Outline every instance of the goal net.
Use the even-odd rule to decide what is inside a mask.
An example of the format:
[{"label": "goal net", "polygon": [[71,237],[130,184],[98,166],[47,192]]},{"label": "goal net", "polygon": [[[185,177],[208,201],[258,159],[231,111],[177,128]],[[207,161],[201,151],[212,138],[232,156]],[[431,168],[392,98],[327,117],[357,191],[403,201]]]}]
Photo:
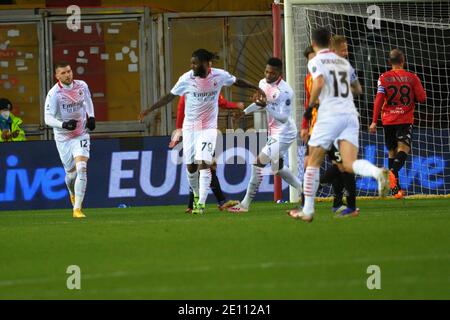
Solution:
[{"label": "goal net", "polygon": [[[377,90],[377,82],[379,75],[390,69],[387,62],[388,52],[394,48],[399,48],[405,53],[406,61],[405,68],[417,74],[421,80],[427,94],[427,103],[416,104],[415,121],[413,132],[412,151],[400,173],[400,185],[406,190],[408,195],[418,194],[437,195],[448,194],[450,190],[450,123],[449,119],[450,107],[450,17],[449,2],[411,2],[347,3],[339,4],[292,4],[292,19],[291,38],[293,42],[287,45],[293,46],[293,64],[288,72],[293,72],[294,89],[296,93],[297,123],[300,123],[305,96],[303,79],[307,72],[307,62],[303,55],[304,48],[310,44],[311,31],[318,27],[327,27],[333,34],[346,36],[349,48],[349,60],[356,70],[364,93],[354,100],[360,115],[360,157],[367,159],[379,166],[387,166],[387,151],[384,145],[384,135],[379,119],[377,135],[368,134],[368,127],[372,121],[373,104]],[[358,196],[371,196],[376,194],[376,181],[373,179],[357,177]],[[299,147],[298,173],[303,176],[303,147]],[[330,188],[322,190],[322,196],[330,196]],[[330,166],[328,162],[323,167]]]}]

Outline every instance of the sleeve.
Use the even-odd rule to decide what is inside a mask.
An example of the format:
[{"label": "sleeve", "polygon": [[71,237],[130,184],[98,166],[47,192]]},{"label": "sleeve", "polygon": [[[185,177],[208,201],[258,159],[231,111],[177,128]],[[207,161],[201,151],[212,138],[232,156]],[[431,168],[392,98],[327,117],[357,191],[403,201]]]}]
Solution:
[{"label": "sleeve", "polygon": [[372,123],[377,123],[379,114],[385,99],[385,90],[383,82],[381,76],[378,81],[378,87],[376,97],[374,102],[373,117]]},{"label": "sleeve", "polygon": [[356,72],[352,65],[350,65],[350,84],[352,84],[358,81],[357,73]]},{"label": "sleeve", "polygon": [[227,109],[236,109],[237,107],[237,103],[231,102],[225,99],[222,94],[220,94],[218,103],[220,108]]},{"label": "sleeve", "polygon": [[45,124],[51,127],[62,128],[62,126],[63,122],[55,118],[57,110],[57,103],[56,94],[51,93],[49,92],[46,98],[45,105]]},{"label": "sleeve", "polygon": [[325,74],[322,64],[316,59],[313,58],[313,59],[308,62],[308,69],[312,76],[312,78],[313,80],[322,75],[323,77]]},{"label": "sleeve", "polygon": [[222,70],[221,76],[223,85],[226,86],[232,86],[236,81],[236,77],[232,75],[228,72],[224,70]]},{"label": "sleeve", "polygon": [[185,114],[185,96],[181,96],[178,103],[177,109],[176,128],[177,129],[181,129],[183,125]]},{"label": "sleeve", "polygon": [[281,108],[280,112],[275,111],[274,108],[270,106],[266,107],[267,111],[278,121],[282,123],[284,123],[288,121],[291,115],[291,106],[292,102],[293,94],[292,92],[287,92],[284,96],[284,100],[281,104]]},{"label": "sleeve", "polygon": [[89,88],[87,84],[86,83],[84,88],[85,94],[86,99],[85,97],[86,112],[88,115],[88,117],[95,117],[94,110],[94,108],[90,92]]},{"label": "sleeve", "polygon": [[422,85],[420,80],[417,75],[415,75],[414,90],[415,97],[416,101],[420,103],[424,103],[426,100],[426,93]]},{"label": "sleeve", "polygon": [[[308,81],[309,83],[309,78],[307,75],[304,80],[304,86],[306,98],[305,99],[304,108],[305,110],[308,108],[310,99],[310,87]],[[302,118],[301,128],[303,129],[307,129],[309,128],[309,124],[308,120],[303,117]]]},{"label": "sleeve", "polygon": [[185,75],[181,76],[175,85],[171,90],[170,93],[174,95],[183,96],[187,93],[188,87],[188,83],[186,80]]}]

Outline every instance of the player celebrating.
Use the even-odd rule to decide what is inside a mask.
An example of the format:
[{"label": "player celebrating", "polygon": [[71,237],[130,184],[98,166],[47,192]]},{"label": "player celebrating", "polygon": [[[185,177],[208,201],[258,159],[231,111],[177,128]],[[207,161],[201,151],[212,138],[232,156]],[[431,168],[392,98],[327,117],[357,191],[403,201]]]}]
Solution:
[{"label": "player celebrating", "polygon": [[244,88],[258,90],[261,99],[265,97],[264,92],[254,85],[244,80],[236,78],[224,70],[209,67],[209,63],[216,55],[204,49],[199,49],[193,52],[191,60],[191,70],[182,75],[171,91],[150,107],[140,113],[139,117],[141,121],[150,112],[167,104],[177,96],[185,96],[186,102],[185,118],[183,124],[183,147],[184,159],[187,165],[187,174],[190,186],[194,193],[194,205],[193,214],[204,213],[206,201],[211,182],[211,175],[210,168],[215,150],[217,134],[218,102],[219,95],[222,87],[234,85]]},{"label": "player celebrating", "polygon": [[81,210],[87,183],[87,163],[89,158],[90,144],[90,137],[86,129],[87,128],[91,131],[95,129],[95,124],[94,109],[88,85],[83,81],[73,79],[73,74],[70,65],[64,61],[55,65],[55,76],[58,81],[47,94],[45,105],[45,121],[46,125],[53,127],[56,145],[66,173],[65,180],[73,207],[73,218],[84,218],[85,216]]},{"label": "player celebrating", "polygon": [[291,106],[293,99],[293,89],[281,78],[282,70],[282,61],[277,58],[270,58],[267,62],[265,70],[265,78],[260,81],[259,86],[266,94],[266,101],[256,101],[257,105],[265,107],[267,113],[268,127],[268,139],[266,145],[261,151],[251,169],[251,176],[245,197],[241,203],[227,210],[231,212],[247,212],[251,203],[262,180],[262,170],[270,161],[272,166],[272,170],[274,174],[278,175],[289,184],[301,192],[301,182],[284,164],[283,157],[297,137],[297,127],[291,117]]},{"label": "player celebrating", "polygon": [[373,119],[372,123],[369,128],[370,133],[376,133],[378,115],[381,109],[382,117],[382,124],[384,128],[385,139],[385,143],[388,150],[388,164],[390,171],[390,183],[391,191],[395,198],[401,199],[405,195],[399,184],[398,174],[399,170],[404,166],[407,156],[411,150],[411,138],[412,126],[414,122],[414,114],[415,102],[422,103],[426,101],[426,93],[422,85],[420,80],[416,74],[404,70],[405,58],[403,52],[398,49],[393,49],[389,55],[389,62],[392,66],[392,70],[386,72],[381,75],[378,81],[378,89],[374,104]]},{"label": "player celebrating", "polygon": [[318,188],[320,167],[326,152],[334,144],[340,151],[343,167],[346,172],[354,173],[364,176],[370,176],[376,178],[378,182],[378,188],[380,196],[385,196],[389,189],[388,170],[378,168],[366,160],[357,160],[359,129],[359,121],[350,86],[351,66],[349,62],[335,54],[329,49],[331,38],[330,32],[323,27],[312,31],[312,45],[317,55],[308,63],[308,70],[312,74],[313,82],[310,99],[310,106],[305,112],[305,118],[310,118],[313,107],[319,98],[320,104],[316,123],[309,142],[310,150],[310,155],[304,178],[305,207],[301,210],[295,209],[290,211],[289,215],[294,218],[298,218],[308,222],[313,220],[315,194]]}]

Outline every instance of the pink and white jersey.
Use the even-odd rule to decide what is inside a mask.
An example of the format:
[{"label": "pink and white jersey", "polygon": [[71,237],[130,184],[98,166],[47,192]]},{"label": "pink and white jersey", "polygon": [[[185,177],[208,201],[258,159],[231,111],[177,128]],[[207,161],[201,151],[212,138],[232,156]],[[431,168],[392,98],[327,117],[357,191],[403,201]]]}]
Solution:
[{"label": "pink and white jersey", "polygon": [[[75,80],[68,86],[64,85],[59,82],[53,86],[51,90],[48,92],[45,103],[45,114],[50,116],[60,122],[60,125],[54,127],[55,141],[64,141],[83,135],[87,133],[86,127],[86,119],[87,115],[94,117],[93,110],[93,106],[89,89],[87,84],[81,80]],[[62,122],[73,120],[77,120],[77,126],[75,130],[71,131],[61,128]]]},{"label": "pink and white jersey", "polygon": [[268,136],[277,136],[279,142],[289,143],[297,137],[297,128],[293,119],[292,120],[291,112],[294,96],[292,88],[281,78],[272,83],[267,83],[265,78],[259,81],[259,87],[265,92],[267,100],[266,110],[268,123]]},{"label": "pink and white jersey", "polygon": [[171,91],[172,95],[185,96],[185,118],[183,124],[183,129],[188,130],[217,129],[218,107],[218,101],[222,86],[231,86],[236,82],[236,78],[226,71],[221,69],[211,68],[206,78],[195,77],[192,70],[182,75]]}]

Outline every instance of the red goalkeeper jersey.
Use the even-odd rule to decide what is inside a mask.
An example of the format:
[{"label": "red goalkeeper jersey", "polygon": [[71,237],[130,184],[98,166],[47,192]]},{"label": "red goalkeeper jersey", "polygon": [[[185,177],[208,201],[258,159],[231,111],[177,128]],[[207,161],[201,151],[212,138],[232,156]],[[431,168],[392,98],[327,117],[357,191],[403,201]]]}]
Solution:
[{"label": "red goalkeeper jersey", "polygon": [[426,93],[417,75],[402,69],[396,69],[383,73],[378,80],[378,88],[376,98],[374,104],[373,123],[377,122],[380,109],[382,114],[382,125],[409,124],[414,124],[414,114],[415,102],[425,102],[426,98]]}]

